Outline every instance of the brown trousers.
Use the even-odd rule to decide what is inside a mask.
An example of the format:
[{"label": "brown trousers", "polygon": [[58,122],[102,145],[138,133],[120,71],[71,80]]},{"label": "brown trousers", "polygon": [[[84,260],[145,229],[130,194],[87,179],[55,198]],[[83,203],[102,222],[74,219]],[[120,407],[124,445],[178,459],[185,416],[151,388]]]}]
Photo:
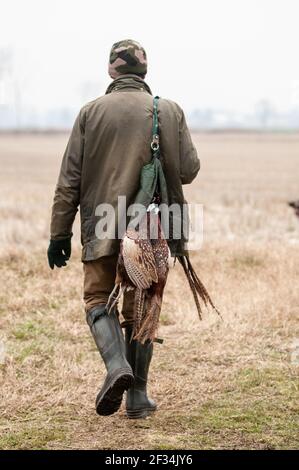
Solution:
[{"label": "brown trousers", "polygon": [[[101,304],[106,304],[110,294],[114,287],[115,282],[117,259],[117,255],[103,257],[96,260],[85,262],[83,263],[84,277],[84,289],[83,297],[85,304],[85,309],[87,313],[91,307]],[[133,318],[134,292],[129,290],[124,296],[122,311],[121,312],[126,324],[133,324]]]}]

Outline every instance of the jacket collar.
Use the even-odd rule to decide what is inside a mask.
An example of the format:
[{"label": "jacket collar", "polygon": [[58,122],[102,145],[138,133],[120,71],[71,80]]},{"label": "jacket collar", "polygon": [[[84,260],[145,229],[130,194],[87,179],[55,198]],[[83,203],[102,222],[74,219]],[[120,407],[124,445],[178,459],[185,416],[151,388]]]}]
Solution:
[{"label": "jacket collar", "polygon": [[140,77],[134,74],[124,74],[126,75],[121,75],[116,78],[113,82],[111,82],[106,91],[106,95],[112,92],[127,89],[132,89],[132,88],[137,90],[144,91],[152,95],[151,89],[150,88],[144,80]]}]

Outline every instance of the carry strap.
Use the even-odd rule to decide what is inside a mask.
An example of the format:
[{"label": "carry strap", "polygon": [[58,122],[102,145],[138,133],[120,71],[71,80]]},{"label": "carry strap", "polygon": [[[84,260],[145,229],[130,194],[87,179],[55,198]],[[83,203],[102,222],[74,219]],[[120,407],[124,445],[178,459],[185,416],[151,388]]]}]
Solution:
[{"label": "carry strap", "polygon": [[160,156],[159,136],[159,132],[158,111],[158,104],[159,96],[155,96],[153,102],[153,118],[152,139],[151,143],[152,157],[155,158],[159,158]]}]

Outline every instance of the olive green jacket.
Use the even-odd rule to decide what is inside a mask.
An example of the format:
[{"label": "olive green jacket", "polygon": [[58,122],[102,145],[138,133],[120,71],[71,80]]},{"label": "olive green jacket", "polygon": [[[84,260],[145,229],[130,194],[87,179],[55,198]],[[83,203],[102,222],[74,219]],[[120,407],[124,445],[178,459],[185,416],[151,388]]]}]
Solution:
[{"label": "olive green jacket", "polygon": [[[72,232],[72,227],[77,210],[80,205],[81,226],[82,260],[88,261],[116,253],[119,247],[119,239],[98,239],[96,226],[100,219],[98,205],[108,203],[115,209],[117,216],[113,224],[117,227],[118,218],[134,200],[139,188],[140,173],[143,166],[151,160],[150,142],[151,142],[153,110],[153,98],[149,87],[142,79],[134,75],[122,75],[112,82],[105,95],[89,103],[82,108],[74,124],[63,158],[53,204],[51,226],[51,239],[56,240],[68,237]],[[191,183],[201,166],[187,127],[183,111],[175,102],[160,98],[158,108],[160,135],[161,161],[167,184],[169,204],[176,203],[182,205],[184,201],[182,185]],[[119,208],[118,199],[120,195],[125,196],[127,203],[125,208]],[[170,247],[174,256],[180,249],[177,244]]]}]

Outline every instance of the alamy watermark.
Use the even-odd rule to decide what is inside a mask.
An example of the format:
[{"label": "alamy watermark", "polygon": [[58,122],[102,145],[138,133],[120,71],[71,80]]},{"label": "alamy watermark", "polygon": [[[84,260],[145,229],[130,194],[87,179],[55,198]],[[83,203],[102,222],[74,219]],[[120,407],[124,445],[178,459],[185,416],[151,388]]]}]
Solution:
[{"label": "alamy watermark", "polygon": [[183,240],[188,250],[197,250],[202,247],[203,239],[203,204],[180,204],[174,203],[170,205],[152,203],[147,207],[142,204],[135,203],[127,206],[126,200],[126,196],[118,196],[117,207],[107,203],[99,204],[96,208],[95,213],[95,217],[100,219],[96,222],[95,229],[95,234],[98,239],[121,239],[125,233],[127,229],[137,230],[140,238],[158,239],[162,234],[168,240]]}]

